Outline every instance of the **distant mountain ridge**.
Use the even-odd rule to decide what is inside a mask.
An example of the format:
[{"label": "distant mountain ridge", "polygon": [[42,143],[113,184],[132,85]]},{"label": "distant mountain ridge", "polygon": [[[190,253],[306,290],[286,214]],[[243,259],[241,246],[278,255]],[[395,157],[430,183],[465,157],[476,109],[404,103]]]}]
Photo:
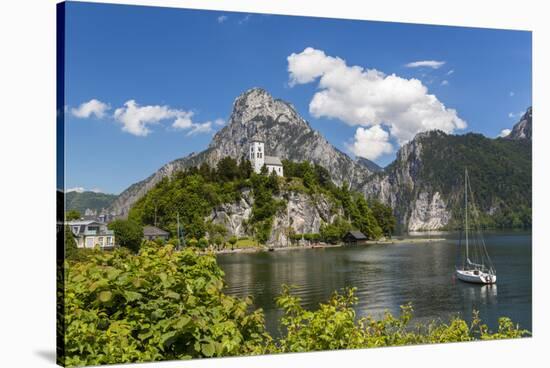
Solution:
[{"label": "distant mountain ridge", "polygon": [[452,226],[457,222],[458,194],[461,190],[462,174],[466,166],[471,170],[472,183],[483,197],[480,209],[485,216],[494,217],[499,224],[517,220],[514,216],[522,216],[522,221],[526,222],[531,210],[531,156],[532,108],[528,109],[507,138],[490,139],[479,134],[452,135],[437,131],[418,133],[415,138],[400,148],[394,161],[383,169],[371,161],[361,158],[354,160],[334,147],[299,115],[291,104],[273,97],[262,88],[253,88],[240,95],[234,102],[233,110],[227,125],[217,132],[206,150],[168,163],[146,179],[132,185],[118,196],[110,208],[116,215],[125,217],[133,204],[164,178],[172,176],[177,171],[204,163],[214,167],[221,158],[228,156],[239,160],[247,155],[249,144],[252,139],[259,137],[265,140],[265,154],[299,162],[308,161],[322,166],[328,170],[332,180],[338,185],[347,182],[352,188],[392,206],[403,230],[432,230]]},{"label": "distant mountain ridge", "polygon": [[109,208],[118,196],[114,194],[107,194],[98,192],[88,191],[80,192],[73,191],[65,193],[66,210],[78,210],[83,216],[87,210],[98,213],[105,209]]}]

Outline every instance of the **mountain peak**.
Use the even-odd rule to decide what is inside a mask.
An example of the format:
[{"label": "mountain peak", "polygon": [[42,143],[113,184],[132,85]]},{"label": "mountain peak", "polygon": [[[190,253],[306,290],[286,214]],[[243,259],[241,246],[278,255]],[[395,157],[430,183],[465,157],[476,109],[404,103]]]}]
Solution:
[{"label": "mountain peak", "polygon": [[532,140],[532,107],[529,107],[523,115],[518,123],[515,124],[512,130],[509,135],[504,138],[511,139],[525,139]]},{"label": "mountain peak", "polygon": [[308,124],[301,118],[292,105],[282,100],[274,98],[269,92],[262,88],[258,87],[254,87],[246,91],[237,97],[234,102],[233,109],[230,120],[230,124],[236,124],[243,125],[251,123],[256,123],[260,121],[270,121],[278,123],[286,123],[290,122],[297,123],[304,129],[310,129]]}]

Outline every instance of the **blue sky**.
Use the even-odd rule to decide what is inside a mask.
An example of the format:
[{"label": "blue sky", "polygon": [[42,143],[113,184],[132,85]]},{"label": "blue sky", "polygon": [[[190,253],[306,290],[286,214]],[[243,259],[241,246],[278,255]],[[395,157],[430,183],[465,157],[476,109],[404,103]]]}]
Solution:
[{"label": "blue sky", "polygon": [[[213,135],[229,117],[234,99],[245,90],[257,86],[265,88],[275,97],[291,102],[303,117],[335,146],[351,155],[361,153],[383,166],[392,161],[398,148],[408,136],[399,132],[407,128],[407,119],[417,119],[416,115],[394,115],[387,107],[402,105],[403,99],[393,101],[411,86],[425,103],[433,95],[437,103],[445,106],[433,118],[434,123],[455,124],[454,133],[459,134],[472,131],[494,138],[504,129],[509,129],[531,103],[531,32],[313,18],[68,2],[66,10],[65,113],[66,135],[66,188],[98,189],[110,193],[119,193],[130,185],[145,178],[169,161],[206,148]],[[345,86],[338,86],[340,80],[322,84],[338,71],[351,72],[354,66],[361,67],[360,76],[366,78],[359,88],[380,88],[386,90],[383,101],[360,98],[355,107],[347,103],[356,91],[354,81]],[[337,98],[334,103],[312,108],[312,99],[322,91]],[[373,153],[360,145],[370,139],[379,139],[380,149]],[[403,87],[387,93],[388,78],[392,73]],[[292,69],[287,58],[293,54],[302,57],[302,68]],[[373,84],[369,84],[366,74],[371,68],[383,73]],[[355,113],[364,109],[381,121],[379,125]],[[313,55],[328,65],[311,77],[308,73],[319,65]],[[369,105],[372,100],[380,104],[374,109]],[[313,51],[307,55],[304,51],[309,46]],[[468,127],[459,130],[460,121]],[[339,87],[347,91],[341,96]],[[420,84],[411,83],[416,78]]]}]

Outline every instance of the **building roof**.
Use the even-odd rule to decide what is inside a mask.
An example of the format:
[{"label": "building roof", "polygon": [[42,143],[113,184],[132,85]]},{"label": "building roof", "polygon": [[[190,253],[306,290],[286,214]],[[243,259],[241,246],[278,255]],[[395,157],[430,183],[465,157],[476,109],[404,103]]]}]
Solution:
[{"label": "building roof", "polygon": [[367,238],[362,232],[358,231],[349,231],[345,236],[344,238],[347,239],[352,238],[355,240],[367,240]]},{"label": "building roof", "polygon": [[71,226],[77,226],[88,225],[96,223],[99,225],[101,225],[102,224],[98,221],[92,220],[77,220],[73,221],[68,221],[67,224]]},{"label": "building roof", "polygon": [[269,156],[265,156],[264,163],[266,164],[264,165],[282,166],[283,166],[281,160],[280,161],[279,157]]},{"label": "building roof", "polygon": [[146,225],[143,229],[144,236],[168,236],[169,234],[169,232],[154,226]]}]

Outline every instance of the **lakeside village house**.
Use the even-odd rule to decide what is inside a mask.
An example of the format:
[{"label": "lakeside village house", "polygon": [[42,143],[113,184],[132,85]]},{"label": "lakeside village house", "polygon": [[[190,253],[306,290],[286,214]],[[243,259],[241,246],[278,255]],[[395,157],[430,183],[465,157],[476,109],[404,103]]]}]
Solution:
[{"label": "lakeside village house", "polygon": [[74,221],[69,221],[67,224],[70,228],[75,238],[78,248],[93,248],[97,245],[102,249],[107,249],[114,248],[115,244],[115,239],[114,232],[108,229],[107,224],[103,222],[91,220],[78,220]]},{"label": "lakeside village house", "polygon": [[278,176],[283,176],[283,166],[281,161],[279,157],[265,155],[264,141],[260,139],[253,139],[251,143],[250,149],[250,153],[249,158],[255,173],[260,173],[263,166],[265,165],[268,171],[268,174],[270,174],[274,171]]}]

